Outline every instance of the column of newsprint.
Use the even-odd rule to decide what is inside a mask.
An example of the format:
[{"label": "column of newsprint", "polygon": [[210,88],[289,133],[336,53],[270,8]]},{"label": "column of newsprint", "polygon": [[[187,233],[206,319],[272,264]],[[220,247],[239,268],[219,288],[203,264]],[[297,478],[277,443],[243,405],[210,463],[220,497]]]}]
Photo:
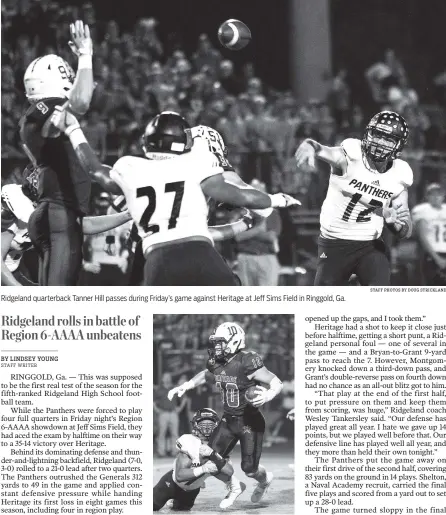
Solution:
[{"label": "column of newsprint", "polygon": [[304,448],[300,479],[305,514],[445,514],[446,510],[446,328],[442,314],[433,305],[425,305],[427,314],[422,313],[422,303],[418,304],[419,314],[409,314],[407,298],[399,295],[396,303],[383,295],[378,305],[372,303],[378,296],[369,297],[367,307],[359,308],[363,303],[348,303],[348,309],[318,311],[304,317],[298,337],[300,342],[302,386],[306,390],[298,418],[305,428],[302,444]]},{"label": "column of newsprint", "polygon": [[150,453],[146,449],[150,433],[145,430],[149,401],[145,383],[148,366],[144,367],[143,348],[151,345],[151,314],[144,318],[130,310],[111,309],[103,303],[88,303],[45,302],[31,311],[31,303],[2,303],[1,394],[1,485],[0,513],[54,514],[140,514],[145,502],[146,483],[150,484]]}]

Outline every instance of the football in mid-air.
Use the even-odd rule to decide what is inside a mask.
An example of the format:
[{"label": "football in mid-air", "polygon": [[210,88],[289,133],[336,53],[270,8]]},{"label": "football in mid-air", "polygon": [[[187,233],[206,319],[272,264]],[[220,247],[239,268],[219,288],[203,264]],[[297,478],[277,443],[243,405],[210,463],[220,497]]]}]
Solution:
[{"label": "football in mid-air", "polygon": [[257,386],[251,386],[246,390],[245,395],[246,400],[251,403],[256,396],[263,390]]},{"label": "football in mid-air", "polygon": [[235,19],[229,19],[221,24],[218,30],[218,37],[221,44],[225,47],[231,50],[239,50],[245,47],[251,40],[251,32],[247,25],[240,21]]}]

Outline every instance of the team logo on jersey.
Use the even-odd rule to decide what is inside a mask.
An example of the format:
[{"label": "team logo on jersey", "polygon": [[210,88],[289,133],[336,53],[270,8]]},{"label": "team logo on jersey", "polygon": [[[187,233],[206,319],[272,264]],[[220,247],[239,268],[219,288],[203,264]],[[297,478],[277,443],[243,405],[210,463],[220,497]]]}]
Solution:
[{"label": "team logo on jersey", "polygon": [[[349,184],[355,189],[361,192],[372,195],[375,197],[385,199],[391,199],[394,193],[379,188],[379,181],[372,181],[372,184],[368,184],[363,182],[352,179]],[[376,182],[378,182],[377,186]]]},{"label": "team logo on jersey", "polygon": [[242,430],[243,434],[250,434],[252,431],[251,427],[249,426],[243,426]]},{"label": "team logo on jersey", "polygon": [[221,374],[225,374],[227,373],[223,370],[222,369]]},{"label": "team logo on jersey", "polygon": [[326,254],[323,252],[320,256],[320,258],[325,259],[327,258]]},{"label": "team logo on jersey", "polygon": [[171,483],[166,481],[165,484],[168,486],[166,487],[170,487]]}]

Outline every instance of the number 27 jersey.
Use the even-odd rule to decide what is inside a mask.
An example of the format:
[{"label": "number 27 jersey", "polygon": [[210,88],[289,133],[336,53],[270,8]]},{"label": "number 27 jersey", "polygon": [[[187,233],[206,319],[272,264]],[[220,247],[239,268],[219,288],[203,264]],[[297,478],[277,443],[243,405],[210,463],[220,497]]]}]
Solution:
[{"label": "number 27 jersey", "polygon": [[367,169],[363,162],[360,139],[346,139],[341,143],[347,162],[346,172],[342,176],[331,173],[327,195],[322,207],[320,219],[322,237],[330,239],[357,240],[367,241],[376,239],[380,237],[383,229],[383,220],[381,209],[390,205],[391,201],[405,189],[411,186],[413,181],[413,173],[410,167],[405,161],[398,159],[394,160],[389,170],[383,173],[373,172]]},{"label": "number 27 jersey", "polygon": [[118,159],[109,175],[118,185],[125,195],[127,206],[142,239],[143,251],[153,244],[159,244],[194,236],[204,236],[213,242],[207,226],[208,208],[207,203],[201,188],[201,182],[207,178],[223,171],[212,154],[192,151],[188,153],[161,160],[152,160],[145,158],[126,156]]}]

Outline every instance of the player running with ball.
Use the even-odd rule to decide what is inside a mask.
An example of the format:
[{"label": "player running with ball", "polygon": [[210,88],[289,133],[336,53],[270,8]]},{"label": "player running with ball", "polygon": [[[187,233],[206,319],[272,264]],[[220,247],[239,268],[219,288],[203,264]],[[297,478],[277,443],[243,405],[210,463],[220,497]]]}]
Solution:
[{"label": "player running with ball", "polygon": [[[187,391],[205,383],[207,379],[213,379],[220,390],[224,407],[223,417],[210,437],[209,446],[224,458],[228,457],[238,441],[240,441],[242,458],[240,466],[247,476],[256,480],[257,485],[251,497],[252,502],[259,503],[273,480],[273,474],[259,464],[262,451],[262,443],[265,430],[265,420],[259,409],[263,404],[272,400],[282,389],[282,382],[263,365],[262,359],[256,352],[243,350],[245,346],[245,332],[239,325],[233,322],[226,322],[219,325],[209,340],[207,370],[202,371],[189,381],[169,391],[168,397],[171,401],[175,395],[181,396]],[[256,387],[258,393],[250,402],[244,394],[252,387]],[[269,389],[255,385],[259,382],[269,384]]]}]

